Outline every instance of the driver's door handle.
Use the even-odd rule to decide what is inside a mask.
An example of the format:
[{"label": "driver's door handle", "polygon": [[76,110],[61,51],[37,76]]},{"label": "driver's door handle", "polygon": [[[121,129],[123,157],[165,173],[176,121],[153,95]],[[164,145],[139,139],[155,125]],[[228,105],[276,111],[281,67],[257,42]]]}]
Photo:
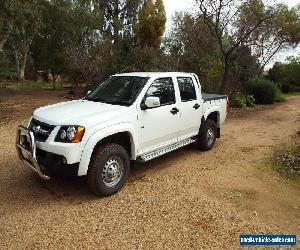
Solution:
[{"label": "driver's door handle", "polygon": [[192,107],[196,110],[201,107],[200,106],[198,103],[197,103]]},{"label": "driver's door handle", "polygon": [[175,106],[173,109],[172,108],[170,112],[174,115],[178,113],[179,112],[179,108],[178,110]]}]

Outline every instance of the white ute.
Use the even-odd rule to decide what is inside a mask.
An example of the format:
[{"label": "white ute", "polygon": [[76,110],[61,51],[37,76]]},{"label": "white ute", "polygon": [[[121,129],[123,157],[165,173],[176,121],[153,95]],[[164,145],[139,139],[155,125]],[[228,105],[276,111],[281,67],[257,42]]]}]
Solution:
[{"label": "white ute", "polygon": [[145,162],[182,147],[195,142],[201,150],[210,150],[220,136],[220,126],[225,120],[228,107],[228,97],[223,95],[212,95],[201,93],[201,87],[197,75],[188,73],[144,73],[128,73],[113,75],[100,84],[83,99],[61,103],[40,108],[34,111],[31,119],[27,127],[19,126],[17,131],[16,146],[20,159],[35,171],[42,178],[47,180],[55,173],[87,177],[88,184],[94,193],[100,196],[109,196],[119,191],[125,183],[129,173],[130,165],[136,161]]}]

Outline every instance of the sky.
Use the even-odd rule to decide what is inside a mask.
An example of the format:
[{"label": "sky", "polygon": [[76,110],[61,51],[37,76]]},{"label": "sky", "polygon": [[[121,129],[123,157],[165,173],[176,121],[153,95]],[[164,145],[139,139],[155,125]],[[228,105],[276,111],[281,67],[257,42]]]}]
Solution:
[{"label": "sky", "polygon": [[[167,18],[167,25],[166,29],[167,31],[171,29],[172,21],[172,17],[175,13],[177,11],[184,11],[193,12],[194,6],[194,0],[163,0],[164,2]],[[287,56],[294,55],[300,55],[300,46],[296,47],[298,48],[294,48],[283,51],[275,56],[273,61],[266,68],[270,68],[275,61],[284,61],[284,60]],[[274,1],[279,3],[281,2],[286,4],[290,7],[294,7],[295,5],[300,4],[300,0],[276,0]]]}]

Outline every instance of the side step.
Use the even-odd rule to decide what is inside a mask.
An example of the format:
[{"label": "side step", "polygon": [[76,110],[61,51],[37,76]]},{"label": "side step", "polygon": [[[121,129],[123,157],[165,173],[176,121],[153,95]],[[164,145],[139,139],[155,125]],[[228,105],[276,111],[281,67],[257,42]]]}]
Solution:
[{"label": "side step", "polygon": [[172,151],[176,150],[180,148],[188,145],[195,142],[196,140],[197,139],[189,138],[182,141],[180,141],[165,147],[159,149],[145,154],[141,156],[137,159],[140,162],[146,162],[151,160],[160,156],[168,153]]}]

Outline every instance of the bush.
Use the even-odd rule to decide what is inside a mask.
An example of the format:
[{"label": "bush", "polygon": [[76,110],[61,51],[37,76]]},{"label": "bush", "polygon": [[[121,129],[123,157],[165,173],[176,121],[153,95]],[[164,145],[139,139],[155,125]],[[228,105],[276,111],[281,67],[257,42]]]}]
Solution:
[{"label": "bush", "polygon": [[247,95],[245,96],[244,97],[245,103],[247,107],[255,107],[255,98],[251,95]]},{"label": "bush", "polygon": [[255,100],[253,96],[245,95],[237,95],[239,96],[235,96],[231,101],[231,106],[239,108],[246,107],[246,106],[249,107],[255,107]]},{"label": "bush", "polygon": [[290,84],[286,83],[282,83],[280,89],[281,87],[281,91],[284,93],[292,92],[292,86]]},{"label": "bush", "polygon": [[274,83],[261,77],[256,76],[258,77],[254,77],[249,80],[245,87],[248,94],[253,96],[258,104],[272,104],[274,103],[276,98],[277,88],[274,84]]},{"label": "bush", "polygon": [[275,100],[275,102],[282,102],[286,101],[284,97],[283,97],[281,92],[278,88],[277,90]]}]

